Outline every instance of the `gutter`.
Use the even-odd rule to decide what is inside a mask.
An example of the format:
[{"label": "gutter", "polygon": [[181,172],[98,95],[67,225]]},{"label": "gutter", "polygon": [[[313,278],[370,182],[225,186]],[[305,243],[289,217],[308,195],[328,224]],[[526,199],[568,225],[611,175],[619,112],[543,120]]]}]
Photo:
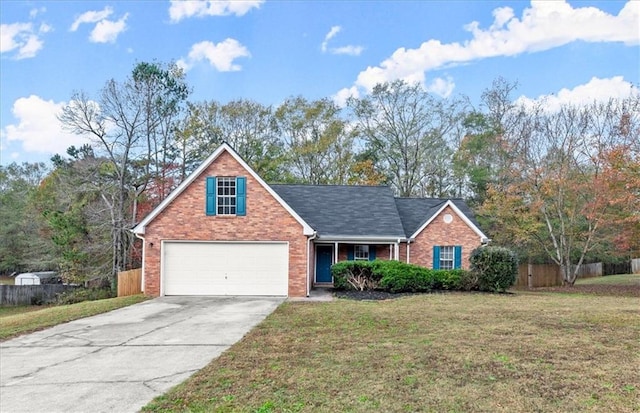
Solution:
[{"label": "gutter", "polygon": [[375,237],[367,236],[358,236],[336,235],[325,235],[316,237],[320,240],[330,242],[353,243],[369,243],[376,242],[395,243],[407,240],[404,238],[398,238],[398,236],[379,236]]}]

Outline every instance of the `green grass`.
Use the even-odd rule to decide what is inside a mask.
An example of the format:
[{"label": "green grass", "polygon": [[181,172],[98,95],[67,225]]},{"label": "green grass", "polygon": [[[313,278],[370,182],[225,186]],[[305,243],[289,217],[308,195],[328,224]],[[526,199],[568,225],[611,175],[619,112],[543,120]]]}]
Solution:
[{"label": "green grass", "polygon": [[0,318],[13,315],[42,310],[43,309],[51,307],[47,305],[39,306],[31,306],[23,305],[21,306],[6,306],[0,307]]},{"label": "green grass", "polygon": [[636,366],[640,365],[640,317],[637,298],[554,294],[481,294],[450,293],[419,295],[378,302],[341,300],[325,303],[286,302],[243,339],[187,381],[151,402],[142,411],[151,412],[462,412],[474,411],[497,412],[579,412],[600,411],[631,412],[640,410],[640,377]]},{"label": "green grass", "polygon": [[0,341],[15,337],[19,335],[36,331],[59,324],[102,313],[141,302],[148,298],[141,294],[132,296],[82,302],[77,304],[46,307],[20,306],[22,307],[0,307]]},{"label": "green grass", "polygon": [[624,275],[611,275],[599,277],[580,279],[576,280],[576,285],[635,285],[640,286],[640,274],[626,274]]}]

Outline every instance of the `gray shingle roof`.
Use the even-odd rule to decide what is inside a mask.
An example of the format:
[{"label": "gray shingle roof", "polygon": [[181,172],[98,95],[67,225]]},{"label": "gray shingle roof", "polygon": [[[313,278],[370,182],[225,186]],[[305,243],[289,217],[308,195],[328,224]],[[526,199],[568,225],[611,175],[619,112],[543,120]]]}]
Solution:
[{"label": "gray shingle roof", "polygon": [[[402,222],[406,237],[410,237],[442,207],[449,199],[433,198],[395,198],[396,205]],[[478,224],[473,213],[467,205],[462,199],[451,199],[455,206],[464,214],[465,214],[474,225],[479,228]]]},{"label": "gray shingle roof", "polygon": [[[394,198],[391,188],[387,186],[314,185],[271,184],[272,189],[311,226],[321,237],[374,237],[407,238],[411,236],[441,208],[449,200],[438,198]],[[450,199],[454,204],[479,228],[473,213],[462,199]]]},{"label": "gray shingle roof", "polygon": [[272,189],[286,202],[312,227],[317,231],[319,236],[374,237],[404,238],[405,234],[391,189],[386,186],[315,185],[295,185],[271,184]]}]

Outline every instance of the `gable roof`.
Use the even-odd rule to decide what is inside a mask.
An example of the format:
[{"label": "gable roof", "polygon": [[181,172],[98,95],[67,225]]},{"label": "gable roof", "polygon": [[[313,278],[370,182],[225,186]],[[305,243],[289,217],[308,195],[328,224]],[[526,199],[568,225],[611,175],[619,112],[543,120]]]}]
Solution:
[{"label": "gable roof", "polygon": [[462,199],[421,198],[396,198],[395,201],[403,226],[407,238],[414,238],[442,211],[448,206],[482,239],[488,239],[486,235],[481,231],[473,213],[467,205]]},{"label": "gable roof", "polygon": [[174,200],[224,152],[228,153],[263,187],[303,226],[303,235],[313,235],[314,231],[300,216],[297,212],[280,197],[226,142],[224,142],[193,172],[166,198],[139,223],[132,229],[133,233],[141,235],[145,233],[146,226],[156,217]]},{"label": "gable roof", "polygon": [[297,185],[271,184],[272,188],[307,222],[316,230],[320,239],[325,238],[348,240],[349,239],[384,239],[395,240],[406,237],[398,212],[391,188],[387,186],[320,185]]},{"label": "gable roof", "polygon": [[165,199],[139,223],[132,230],[135,234],[144,235],[146,226],[157,216],[209,167],[222,153],[227,152],[279,203],[302,225],[304,236],[317,234],[320,239],[366,241],[408,239],[414,238],[443,210],[448,206],[483,240],[488,239],[480,229],[473,213],[462,199],[418,198],[394,198],[391,188],[387,186],[329,185],[276,184],[268,185],[227,143],[223,143]]}]

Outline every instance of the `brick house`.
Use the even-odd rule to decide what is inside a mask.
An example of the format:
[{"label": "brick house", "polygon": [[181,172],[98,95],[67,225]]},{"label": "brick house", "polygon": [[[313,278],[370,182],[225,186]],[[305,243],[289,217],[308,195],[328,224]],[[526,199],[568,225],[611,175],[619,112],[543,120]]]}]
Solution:
[{"label": "brick house", "polygon": [[328,286],[332,284],[330,265],[341,260],[369,260],[378,259],[399,260],[432,268],[468,268],[470,251],[488,241],[466,204],[460,199],[396,198],[388,186],[302,185],[266,184],[229,145],[223,144],[190,175],[187,179],[133,229],[134,234],[143,240],[143,291],[148,295],[245,295],[306,296],[314,286]]}]

